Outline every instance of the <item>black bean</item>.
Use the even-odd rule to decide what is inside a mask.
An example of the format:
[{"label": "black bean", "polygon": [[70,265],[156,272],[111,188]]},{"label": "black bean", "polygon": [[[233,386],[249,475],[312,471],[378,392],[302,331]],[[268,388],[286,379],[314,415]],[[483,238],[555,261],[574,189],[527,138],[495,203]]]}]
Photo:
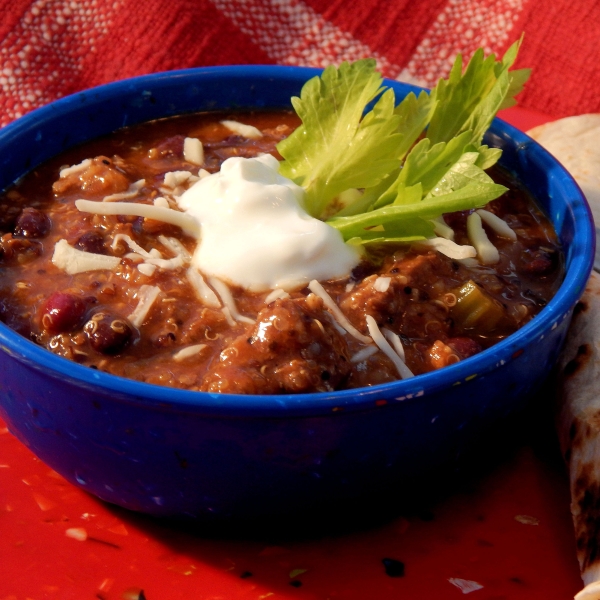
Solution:
[{"label": "black bean", "polygon": [[126,319],[112,315],[106,312],[97,312],[85,324],[83,329],[86,334],[93,349],[103,354],[114,355],[122,351],[128,344],[131,340],[133,335],[133,329]]},{"label": "black bean", "polygon": [[85,233],[79,238],[75,244],[75,247],[80,250],[97,254],[105,254],[104,237],[102,233],[93,230]]},{"label": "black bean", "polygon": [[51,226],[50,221],[46,214],[39,210],[31,207],[25,207],[17,219],[14,229],[14,235],[23,237],[36,238],[44,237],[48,232]]}]

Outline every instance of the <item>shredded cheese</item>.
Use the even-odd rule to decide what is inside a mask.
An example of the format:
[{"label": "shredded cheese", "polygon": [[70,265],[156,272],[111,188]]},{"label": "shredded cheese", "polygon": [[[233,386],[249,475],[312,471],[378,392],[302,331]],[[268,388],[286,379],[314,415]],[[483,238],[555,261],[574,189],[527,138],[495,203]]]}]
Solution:
[{"label": "shredded cheese", "polygon": [[159,196],[155,198],[153,202],[154,206],[165,208],[171,208],[167,199],[161,196]]},{"label": "shredded cheese", "polygon": [[232,327],[236,326],[236,324],[237,324],[235,320],[232,316],[228,306],[224,306],[221,310],[225,317],[229,326]]},{"label": "shredded cheese", "polygon": [[233,120],[222,120],[221,123],[223,125],[231,131],[242,136],[247,138],[256,139],[262,137],[262,132],[254,126],[247,125]]},{"label": "shredded cheese", "polygon": [[502,219],[489,211],[482,209],[475,211],[487,225],[498,235],[507,239],[516,240],[517,238],[516,232]]},{"label": "shredded cheese", "polygon": [[367,346],[359,351],[351,357],[351,362],[355,363],[359,363],[365,360],[379,351],[378,347],[375,345]]},{"label": "shredded cheese", "polygon": [[88,168],[92,163],[90,158],[84,160],[79,164],[64,168],[60,170],[59,174],[59,178],[64,178],[82,171]]},{"label": "shredded cheese", "polygon": [[145,180],[141,179],[131,184],[126,192],[117,193],[110,195],[104,197],[102,201],[105,202],[111,202],[134,198],[138,195],[139,191],[143,188],[145,184]]},{"label": "shredded cheese", "polygon": [[434,226],[434,231],[436,235],[454,242],[454,237],[455,233],[453,229],[446,224],[442,215],[436,218],[431,220]]},{"label": "shredded cheese", "polygon": [[476,249],[472,246],[466,245],[459,245],[452,241],[441,237],[435,237],[430,239],[422,240],[414,243],[417,245],[423,247],[430,248],[439,252],[452,259],[458,259],[471,258],[477,255]]},{"label": "shredded cheese", "polygon": [[348,333],[360,341],[366,344],[371,344],[373,340],[369,337],[362,334],[352,325],[320,283],[316,280],[312,280],[308,286],[309,288],[314,294],[322,299],[325,306],[331,313],[342,328]]},{"label": "shredded cheese", "polygon": [[219,296],[224,306],[228,311],[232,318],[239,322],[254,324],[255,320],[240,314],[237,309],[232,295],[227,285],[221,280],[215,277],[210,277],[209,282]]},{"label": "shredded cheese", "polygon": [[367,327],[375,343],[379,348],[394,364],[401,378],[404,379],[414,376],[413,374],[400,357],[394,350],[382,334],[373,316],[367,315],[366,318]]},{"label": "shredded cheese", "polygon": [[174,257],[169,259],[159,258],[146,258],[145,263],[150,265],[154,265],[162,269],[167,270],[172,270],[184,266],[184,259],[180,254]]},{"label": "shredded cheese", "polygon": [[278,299],[284,299],[290,297],[289,293],[280,288],[278,288],[271,291],[266,297],[264,301],[265,304],[269,304],[274,301]]},{"label": "shredded cheese", "polygon": [[405,355],[405,351],[399,336],[390,330],[386,328],[382,328],[381,331],[392,346],[401,359],[405,362],[406,360]]},{"label": "shredded cheese", "polygon": [[167,237],[163,235],[159,235],[158,240],[161,244],[176,255],[181,256],[185,262],[189,262],[191,259],[191,255],[182,243],[176,238],[171,237]]},{"label": "shredded cheese", "polygon": [[389,288],[391,280],[391,277],[377,277],[373,283],[373,287],[375,291],[383,293],[387,291]]},{"label": "shredded cheese", "polygon": [[208,346],[205,344],[196,344],[184,348],[180,350],[173,355],[173,359],[178,362],[180,362],[187,358],[194,356],[200,353],[203,349]]},{"label": "shredded cheese", "polygon": [[138,303],[136,307],[129,316],[129,320],[134,326],[139,328],[143,323],[161,291],[161,289],[157,286],[143,285],[139,288],[138,295]]},{"label": "shredded cheese", "polygon": [[221,308],[221,303],[218,297],[213,290],[209,287],[200,273],[197,269],[190,267],[186,272],[186,276],[190,284],[196,293],[197,297],[201,300],[204,305],[211,308]]},{"label": "shredded cheese", "polygon": [[165,222],[180,227],[187,234],[193,237],[199,237],[200,229],[199,223],[191,216],[180,211],[146,204],[123,202],[112,202],[106,203],[79,199],[74,203],[79,211],[88,213],[104,215],[133,215]]},{"label": "shredded cheese", "polygon": [[[154,250],[154,254],[145,250],[127,234],[123,234],[119,233],[114,236],[111,246],[112,249],[115,250],[121,241],[125,242],[129,248],[137,254],[145,258],[149,258],[153,257],[160,258],[163,256],[158,251]],[[158,255],[155,253],[158,252]]]},{"label": "shredded cheese", "polygon": [[83,272],[98,270],[109,270],[114,271],[119,265],[122,260],[118,257],[110,256],[82,251],[71,247],[65,239],[61,239],[56,243],[52,259],[53,264],[70,275]]},{"label": "shredded cheese", "polygon": [[194,138],[186,137],[184,140],[183,152],[184,160],[195,165],[201,166],[204,162],[204,151],[202,143],[198,138]]},{"label": "shredded cheese", "polygon": [[480,262],[484,264],[494,264],[499,262],[499,253],[496,247],[490,241],[482,225],[482,220],[479,214],[475,212],[468,216],[467,221],[467,234],[472,244],[475,248]]},{"label": "shredded cheese", "polygon": [[142,263],[137,266],[138,271],[143,274],[149,277],[151,277],[155,272],[158,267],[155,265],[146,263]]},{"label": "shredded cheese", "polygon": [[164,176],[164,185],[170,188],[175,188],[185,183],[198,181],[198,177],[194,176],[190,171],[173,171],[171,172],[167,172]]}]

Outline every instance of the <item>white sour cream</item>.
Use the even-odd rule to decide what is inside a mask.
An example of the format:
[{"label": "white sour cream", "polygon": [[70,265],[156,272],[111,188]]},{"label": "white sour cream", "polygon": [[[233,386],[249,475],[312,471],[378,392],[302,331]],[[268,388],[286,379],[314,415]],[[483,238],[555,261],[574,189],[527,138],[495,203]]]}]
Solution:
[{"label": "white sour cream", "polygon": [[234,157],[223,162],[220,171],[198,181],[179,198],[178,206],[201,223],[201,238],[192,259],[193,264],[206,275],[214,276],[252,291],[262,291],[278,288],[288,290],[300,287],[315,279],[324,280],[347,276],[360,260],[358,251],[344,243],[341,233],[325,223],[308,215],[302,207],[304,194],[303,189],[278,173],[279,162],[269,154],[250,159]]}]

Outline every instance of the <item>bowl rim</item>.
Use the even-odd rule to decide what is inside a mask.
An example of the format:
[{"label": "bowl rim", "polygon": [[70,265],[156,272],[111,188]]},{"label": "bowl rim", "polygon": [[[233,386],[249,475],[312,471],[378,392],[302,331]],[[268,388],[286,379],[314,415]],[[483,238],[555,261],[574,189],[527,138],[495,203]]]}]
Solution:
[{"label": "bowl rim", "polygon": [[[559,181],[572,198],[567,204],[577,228],[572,245],[575,249],[561,285],[554,297],[530,322],[497,344],[470,358],[442,369],[411,378],[370,387],[326,392],[273,395],[250,395],[201,392],[155,385],[97,371],[54,354],[24,337],[0,322],[0,349],[37,370],[71,382],[85,388],[93,387],[125,402],[165,409],[233,417],[323,415],[332,413],[372,409],[397,402],[409,402],[448,387],[482,377],[516,358],[521,348],[543,337],[545,332],[555,328],[566,318],[583,292],[593,264],[595,237],[591,212],[584,195],[573,178],[552,155],[526,134],[496,117],[490,131],[504,131],[519,149],[528,149],[549,167],[549,177]],[[8,138],[17,136],[44,120],[52,120],[69,111],[74,103],[80,103],[81,95],[92,96],[91,104],[109,96],[117,98],[122,91],[175,78],[195,80],[207,76],[220,78],[287,77],[306,80],[322,72],[320,68],[272,65],[236,65],[232,66],[206,67],[154,73],[108,83],[64,97],[28,113],[0,130],[0,146]],[[386,84],[398,89],[419,90],[415,85],[385,79]]]}]

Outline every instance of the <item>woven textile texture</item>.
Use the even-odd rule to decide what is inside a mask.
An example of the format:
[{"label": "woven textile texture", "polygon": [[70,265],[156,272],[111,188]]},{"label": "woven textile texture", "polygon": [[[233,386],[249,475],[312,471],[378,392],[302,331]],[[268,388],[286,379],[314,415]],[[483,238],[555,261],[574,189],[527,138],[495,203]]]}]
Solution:
[{"label": "woven textile texture", "polygon": [[321,66],[368,56],[375,57],[384,75],[430,87],[447,72],[458,51],[468,56],[479,46],[499,55],[524,32],[525,38],[517,66],[533,67],[533,75],[520,100],[520,105],[559,117],[587,112],[600,112],[600,2],[593,0],[360,0],[153,0],[0,0],[0,125],[5,125],[26,112],[62,96],[109,81],[146,73],[197,66],[252,63]]}]

